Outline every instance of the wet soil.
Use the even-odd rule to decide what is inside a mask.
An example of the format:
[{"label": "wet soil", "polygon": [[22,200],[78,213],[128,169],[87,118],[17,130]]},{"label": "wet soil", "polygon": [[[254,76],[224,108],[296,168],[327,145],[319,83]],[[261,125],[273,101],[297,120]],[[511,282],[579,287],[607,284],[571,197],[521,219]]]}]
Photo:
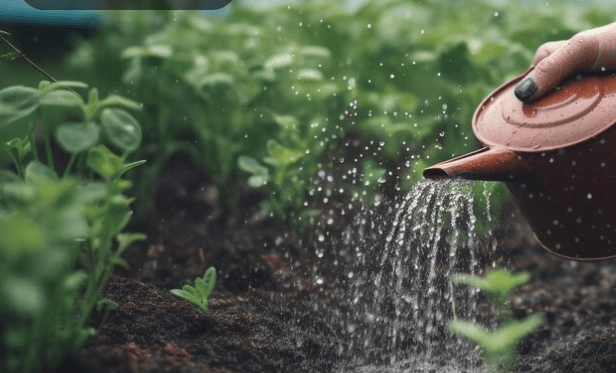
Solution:
[{"label": "wet soil", "polygon": [[[100,328],[97,336],[82,350],[68,357],[59,372],[115,372],[119,373],[190,372],[316,372],[355,371],[352,357],[339,353],[339,345],[345,342],[332,319],[336,317],[327,305],[339,295],[336,278],[342,276],[343,268],[352,263],[330,263],[316,256],[314,248],[321,230],[308,232],[300,237],[291,233],[285,225],[259,213],[260,195],[250,189],[243,193],[234,214],[229,216],[216,202],[216,191],[202,174],[183,158],[175,158],[162,172],[153,204],[135,220],[129,230],[147,233],[148,239],[129,248],[124,256],[131,266],[129,270],[115,270],[104,295],[118,304],[117,308],[97,314],[92,323]],[[616,372],[616,261],[585,263],[568,261],[551,256],[539,248],[515,206],[511,205],[506,209],[501,231],[494,234],[498,237],[498,256],[491,259],[498,263],[507,263],[510,269],[530,271],[533,279],[514,293],[511,305],[515,317],[522,318],[538,312],[545,312],[547,323],[521,343],[518,372]],[[217,268],[219,279],[210,303],[212,312],[206,314],[170,294],[169,290],[194,281],[211,265]],[[486,305],[479,304],[478,311],[479,320],[494,320],[493,311]],[[336,224],[328,228],[331,235],[341,232],[349,217],[336,216]],[[409,367],[406,372],[420,371]]]}]

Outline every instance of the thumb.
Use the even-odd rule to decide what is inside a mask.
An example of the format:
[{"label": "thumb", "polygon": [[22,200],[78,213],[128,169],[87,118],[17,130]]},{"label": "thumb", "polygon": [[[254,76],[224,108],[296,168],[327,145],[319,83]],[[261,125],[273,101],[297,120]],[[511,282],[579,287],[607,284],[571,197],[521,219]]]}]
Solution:
[{"label": "thumb", "polygon": [[539,50],[533,64],[536,64],[535,69],[525,78],[516,85],[514,92],[517,98],[526,102],[535,100],[542,97],[551,91],[561,82],[568,77],[580,71],[591,69],[597,60],[599,53],[599,40],[593,36],[587,36],[577,35],[565,42],[548,43],[543,51]]}]

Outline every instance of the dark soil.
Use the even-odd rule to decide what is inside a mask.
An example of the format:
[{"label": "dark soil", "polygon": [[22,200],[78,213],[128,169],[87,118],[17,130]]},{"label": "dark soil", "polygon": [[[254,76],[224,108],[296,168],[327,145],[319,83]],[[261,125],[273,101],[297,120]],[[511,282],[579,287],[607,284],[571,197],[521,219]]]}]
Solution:
[{"label": "dark soil", "polygon": [[[316,232],[309,232],[299,239],[289,232],[285,225],[259,214],[259,195],[248,189],[239,202],[235,214],[230,217],[216,202],[216,190],[209,185],[207,178],[180,158],[171,161],[161,176],[153,205],[138,217],[130,230],[147,233],[149,239],[130,248],[124,256],[130,265],[130,270],[116,270],[105,292],[106,297],[118,303],[118,308],[96,315],[93,321],[100,331],[87,347],[69,357],[58,371],[65,372],[235,372],[332,372],[351,357],[339,354],[340,334],[330,322],[332,315],[326,305],[338,295],[331,279],[339,274],[337,269],[351,263],[330,263],[316,258],[314,251]],[[501,256],[495,262],[508,262],[511,269],[530,271],[533,280],[515,292],[511,304],[515,317],[522,318],[538,312],[545,312],[547,322],[541,329],[523,341],[520,347],[519,372],[616,372],[616,286],[616,268],[613,261],[586,263],[568,261],[551,256],[538,247],[523,219],[513,205],[507,209],[503,227],[498,234]],[[202,275],[209,266],[217,267],[219,280],[211,301],[211,312],[206,314],[170,294],[169,289],[178,288]],[[338,216],[330,234],[339,233],[347,222]],[[314,280],[314,273],[324,274],[325,284],[317,289]],[[479,318],[490,319],[489,307],[479,307]],[[314,303],[316,291],[324,304]]]}]

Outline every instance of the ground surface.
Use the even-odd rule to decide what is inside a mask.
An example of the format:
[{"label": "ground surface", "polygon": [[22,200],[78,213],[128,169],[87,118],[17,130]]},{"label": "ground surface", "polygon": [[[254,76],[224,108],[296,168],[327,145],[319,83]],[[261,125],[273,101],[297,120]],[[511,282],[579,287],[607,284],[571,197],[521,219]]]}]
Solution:
[{"label": "ground surface", "polygon": [[[331,284],[340,283],[332,280],[347,263],[329,263],[315,257],[316,233],[309,233],[301,239],[292,238],[283,225],[258,215],[258,195],[248,191],[239,203],[241,207],[236,215],[227,217],[213,199],[213,191],[205,177],[184,162],[178,161],[164,171],[158,185],[155,202],[130,229],[148,233],[148,240],[129,249],[126,254],[131,270],[117,270],[107,287],[105,296],[118,303],[119,308],[97,315],[93,322],[100,327],[99,334],[86,348],[70,357],[61,368],[61,372],[291,372],[363,371],[341,345],[350,342],[331,321],[335,316],[327,305],[342,292]],[[533,242],[527,227],[514,208],[509,208],[499,236],[500,257],[492,258],[499,262],[508,262],[511,269],[531,271],[533,280],[516,291],[512,301],[514,316],[521,318],[540,311],[546,314],[547,324],[521,344],[518,372],[616,372],[616,263],[612,261],[596,263],[577,263],[555,258],[544,252]],[[211,301],[211,312],[203,315],[194,307],[172,296],[168,290],[193,281],[210,266],[216,266],[219,280]],[[385,366],[372,371],[428,372],[436,369],[424,369],[408,366],[390,370]],[[479,317],[490,321],[490,309],[479,305]],[[332,228],[332,235],[346,223],[341,218]],[[315,283],[315,272],[323,275],[324,283]],[[459,371],[477,369],[466,366]]]}]

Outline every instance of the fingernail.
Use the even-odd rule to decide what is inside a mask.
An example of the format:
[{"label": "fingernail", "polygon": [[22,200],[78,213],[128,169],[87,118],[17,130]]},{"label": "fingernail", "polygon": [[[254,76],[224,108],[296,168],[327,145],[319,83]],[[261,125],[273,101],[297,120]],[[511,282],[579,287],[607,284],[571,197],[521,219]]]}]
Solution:
[{"label": "fingernail", "polygon": [[515,86],[514,91],[515,96],[521,101],[525,101],[536,91],[538,87],[536,83],[532,77],[527,77],[521,81]]}]

